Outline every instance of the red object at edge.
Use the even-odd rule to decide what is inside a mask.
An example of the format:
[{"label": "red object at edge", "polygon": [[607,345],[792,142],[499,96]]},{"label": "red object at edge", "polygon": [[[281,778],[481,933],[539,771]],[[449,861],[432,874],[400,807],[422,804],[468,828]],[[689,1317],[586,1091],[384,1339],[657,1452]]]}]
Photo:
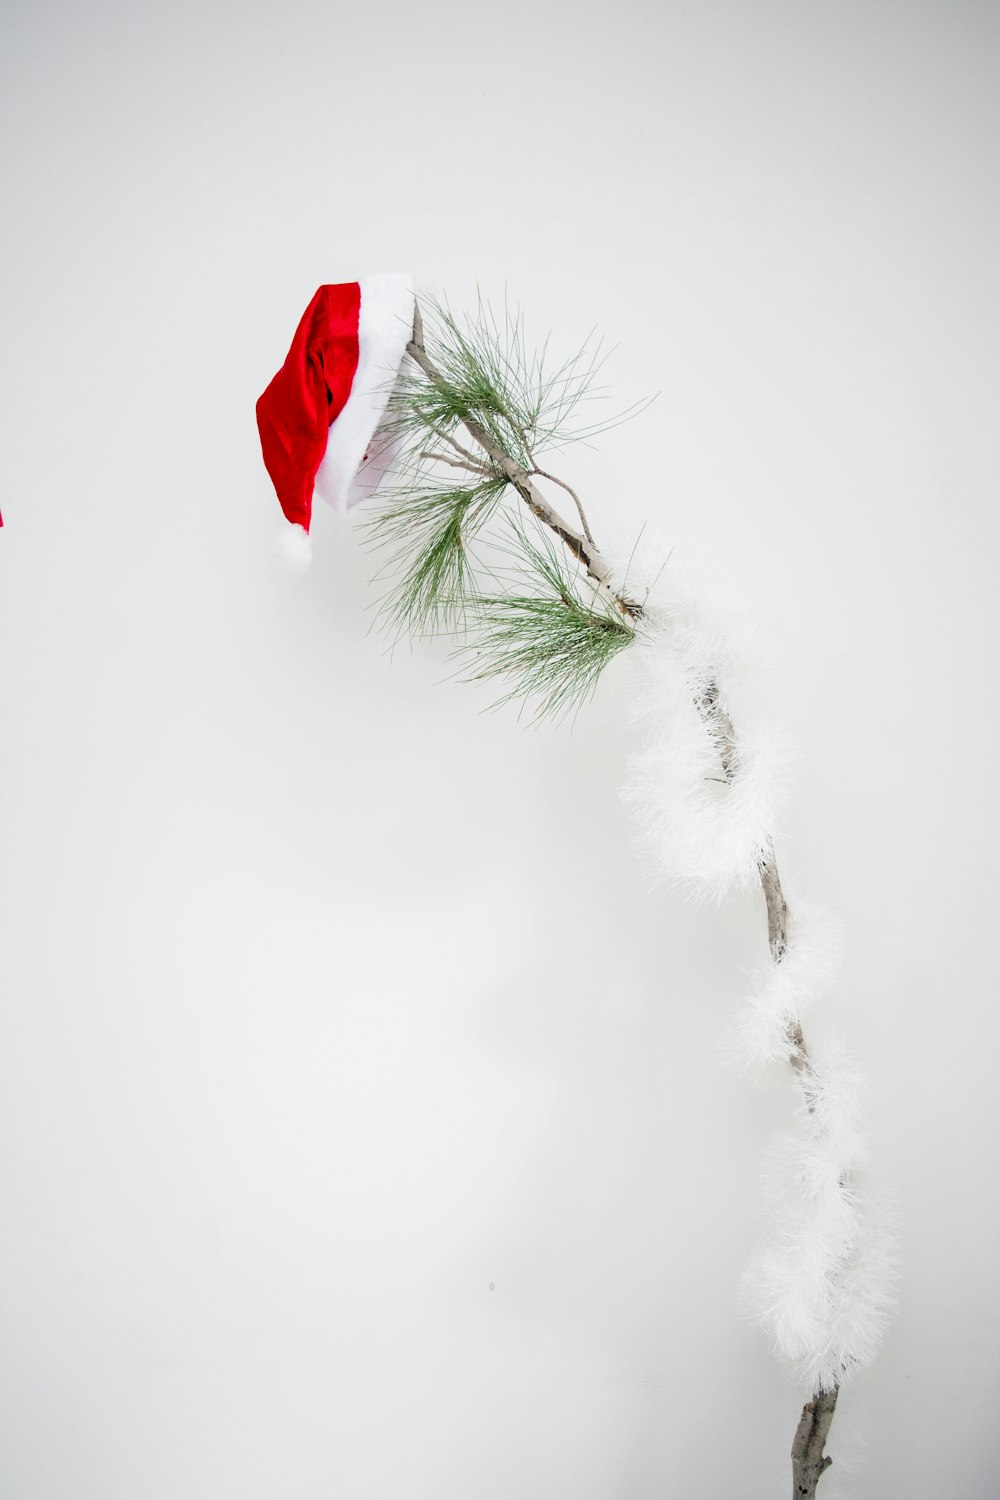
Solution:
[{"label": "red object at edge", "polygon": [[287,520],[309,531],[315,477],[326,451],[329,426],[339,416],[349,396],[359,358],[360,283],[321,285],[301,318],[284,363],[257,402],[256,411],[264,462]]}]

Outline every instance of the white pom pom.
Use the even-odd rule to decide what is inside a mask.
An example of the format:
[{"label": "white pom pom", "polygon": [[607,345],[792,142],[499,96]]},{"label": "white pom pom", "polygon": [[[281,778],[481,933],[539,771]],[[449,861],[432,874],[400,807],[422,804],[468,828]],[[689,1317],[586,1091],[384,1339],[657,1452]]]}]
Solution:
[{"label": "white pom pom", "polygon": [[293,572],[302,572],[310,566],[312,555],[311,541],[308,532],[300,524],[286,524],[276,538],[276,554],[279,560],[286,569]]}]

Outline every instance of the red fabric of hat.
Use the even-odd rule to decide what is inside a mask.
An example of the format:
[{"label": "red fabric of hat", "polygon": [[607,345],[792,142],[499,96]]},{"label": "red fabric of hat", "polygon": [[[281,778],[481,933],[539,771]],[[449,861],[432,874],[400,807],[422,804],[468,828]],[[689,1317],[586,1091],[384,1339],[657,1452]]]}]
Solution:
[{"label": "red fabric of hat", "polygon": [[294,566],[307,565],[314,487],[335,509],[346,511],[373,492],[393,455],[392,440],[374,440],[411,333],[414,299],[410,277],[394,273],[365,277],[356,282],[320,286],[300,320],[285,361],[255,405],[264,462],[291,530],[282,545],[286,560]]},{"label": "red fabric of hat", "polygon": [[358,330],[361,290],[359,282],[320,286],[300,320],[285,361],[255,405],[264,461],[286,518],[309,531],[315,477],[326,451],[329,426],[340,414],[349,396],[359,358]]}]

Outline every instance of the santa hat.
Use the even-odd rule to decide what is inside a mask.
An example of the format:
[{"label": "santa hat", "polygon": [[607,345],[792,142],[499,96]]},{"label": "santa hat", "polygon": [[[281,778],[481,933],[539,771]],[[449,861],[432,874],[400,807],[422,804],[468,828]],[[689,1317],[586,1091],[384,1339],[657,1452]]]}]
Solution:
[{"label": "santa hat", "polygon": [[335,510],[346,512],[374,491],[392,458],[395,446],[388,435],[376,433],[412,331],[415,299],[410,276],[392,273],[366,277],[356,282],[320,286],[301,319],[284,363],[255,405],[264,461],[288,524],[279,543],[285,561],[292,567],[307,567],[312,553],[309,536],[314,488]]}]

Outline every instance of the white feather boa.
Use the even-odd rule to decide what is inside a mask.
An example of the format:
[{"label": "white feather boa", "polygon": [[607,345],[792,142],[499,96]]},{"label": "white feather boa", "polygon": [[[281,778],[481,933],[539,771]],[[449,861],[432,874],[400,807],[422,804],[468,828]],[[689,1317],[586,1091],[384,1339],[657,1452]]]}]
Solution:
[{"label": "white feather boa", "polygon": [[[800,1085],[795,1121],[767,1153],[765,1225],[760,1245],[745,1275],[743,1293],[748,1313],[810,1391],[838,1387],[874,1358],[892,1304],[896,1257],[886,1218],[862,1199],[858,1178],[867,1158],[860,1125],[862,1088],[858,1075],[837,1046],[811,1052],[809,1073],[792,1074],[790,1030],[834,983],[840,966],[838,925],[822,910],[799,902],[790,908],[787,949],[780,964],[768,961],[755,976],[734,1024],[730,1050],[744,1071],[761,1078],[778,1067]],[[711,602],[703,579],[688,583],[672,573],[654,590],[664,601],[648,605],[633,658],[630,706],[643,737],[629,764],[624,793],[659,876],[715,899],[758,883],[760,864],[779,837],[791,752],[754,652],[753,631],[737,609]],[[731,777],[721,774],[719,737],[711,716],[696,707],[709,690],[735,731]]]}]

